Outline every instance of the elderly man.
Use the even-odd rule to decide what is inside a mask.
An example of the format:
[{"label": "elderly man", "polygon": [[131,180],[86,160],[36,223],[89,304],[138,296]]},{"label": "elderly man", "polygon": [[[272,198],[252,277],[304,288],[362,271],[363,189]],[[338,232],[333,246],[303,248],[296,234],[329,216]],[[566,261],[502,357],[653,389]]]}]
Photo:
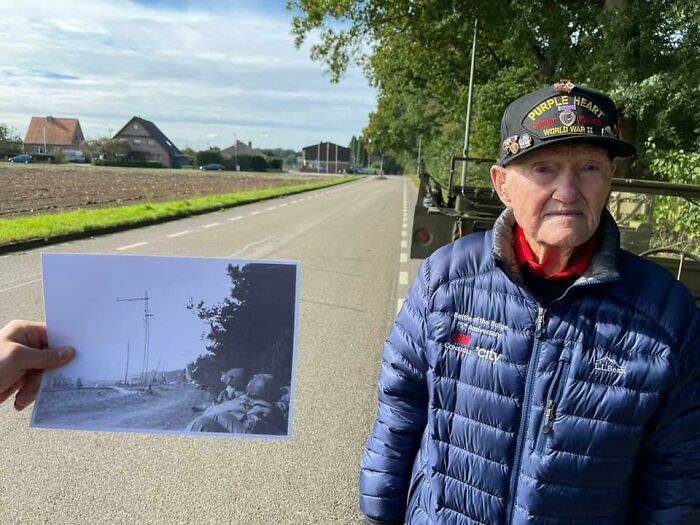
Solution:
[{"label": "elderly man", "polygon": [[491,171],[493,185],[506,208],[491,231],[472,234],[438,250],[423,263],[385,345],[380,376],[379,405],[375,426],[366,446],[360,477],[360,507],[371,523],[488,525],[538,523],[549,525],[660,524],[700,524],[700,314],[687,290],[665,270],[620,248],[618,227],[605,207],[614,170],[613,157],[633,155],[635,147],[620,138],[614,104],[605,94],[564,81],[516,99],[506,110],[501,125],[502,155]]}]

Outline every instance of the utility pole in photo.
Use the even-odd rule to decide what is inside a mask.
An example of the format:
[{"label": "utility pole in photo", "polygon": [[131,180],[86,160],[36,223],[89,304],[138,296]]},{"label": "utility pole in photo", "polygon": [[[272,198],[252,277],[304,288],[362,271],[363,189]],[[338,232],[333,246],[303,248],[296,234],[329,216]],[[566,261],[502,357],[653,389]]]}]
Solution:
[{"label": "utility pole in photo", "polygon": [[117,299],[117,302],[131,302],[142,301],[144,304],[144,350],[141,377],[141,384],[144,385],[146,380],[148,370],[148,366],[150,338],[150,317],[155,316],[149,312],[149,301],[150,299],[146,290],[143,297],[119,299]]},{"label": "utility pole in photo", "polygon": [[322,141],[320,141],[318,145],[317,152],[317,174],[320,174],[320,163],[321,159],[320,155],[321,145]]}]

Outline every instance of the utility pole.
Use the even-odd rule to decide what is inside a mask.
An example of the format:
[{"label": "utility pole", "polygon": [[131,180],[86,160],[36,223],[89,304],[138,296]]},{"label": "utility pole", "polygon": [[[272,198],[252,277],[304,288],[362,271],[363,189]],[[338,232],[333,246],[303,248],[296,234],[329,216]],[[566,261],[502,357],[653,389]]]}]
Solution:
[{"label": "utility pole", "polygon": [[418,141],[418,146],[417,167],[417,176],[419,176],[420,178],[421,158],[421,144],[422,136],[419,136]]},{"label": "utility pole", "polygon": [[320,155],[321,145],[321,140],[318,145],[317,154],[317,174],[320,174],[320,163],[321,159]]},{"label": "utility pole", "polygon": [[155,316],[149,312],[149,301],[150,299],[146,290],[143,297],[119,299],[117,299],[117,302],[126,302],[143,301],[144,305],[144,315],[143,319],[144,321],[144,350],[142,367],[141,378],[141,383],[145,384],[146,375],[148,370],[149,347],[150,339],[150,317]]},{"label": "utility pole", "polygon": [[128,374],[129,362],[130,344],[130,340],[128,340],[127,343],[127,351],[126,366],[124,384],[127,385],[128,381]]},{"label": "utility pole", "polygon": [[330,144],[328,141],[326,144],[326,172],[328,175],[329,171],[329,148]]},{"label": "utility pole", "polygon": [[335,169],[334,173],[338,174],[338,146],[336,142],[335,147]]},{"label": "utility pole", "polygon": [[[474,78],[476,48],[477,30],[478,19],[475,20],[471,60],[470,71],[467,107],[467,112],[465,126],[465,132],[463,152],[464,157],[468,157],[469,133],[470,129],[471,107],[473,82]],[[463,161],[462,169],[461,186],[463,189],[466,185],[467,165],[467,161]]]}]

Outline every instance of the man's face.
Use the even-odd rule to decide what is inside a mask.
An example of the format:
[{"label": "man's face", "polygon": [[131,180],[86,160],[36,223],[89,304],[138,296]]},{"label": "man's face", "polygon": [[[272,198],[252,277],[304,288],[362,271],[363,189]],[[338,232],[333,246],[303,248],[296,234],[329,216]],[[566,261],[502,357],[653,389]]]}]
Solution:
[{"label": "man's face", "polygon": [[598,227],[601,213],[607,199],[615,166],[611,161],[605,148],[590,144],[561,144],[541,148],[511,162],[505,167],[496,165],[491,168],[491,176],[494,187],[503,203],[512,208],[517,222],[523,229],[529,242],[544,247],[575,248],[589,240]]}]

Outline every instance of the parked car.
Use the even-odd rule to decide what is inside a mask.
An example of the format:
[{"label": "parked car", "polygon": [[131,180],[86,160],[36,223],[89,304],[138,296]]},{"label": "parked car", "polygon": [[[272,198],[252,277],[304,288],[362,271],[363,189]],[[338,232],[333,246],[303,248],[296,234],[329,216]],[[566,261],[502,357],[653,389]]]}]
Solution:
[{"label": "parked car", "polygon": [[21,154],[9,158],[8,161],[14,163],[29,163],[33,162],[33,159],[31,155],[25,154]]},{"label": "parked car", "polygon": [[204,165],[199,167],[200,170],[207,171],[222,171],[226,168],[222,165],[217,163],[209,163],[211,164]]},{"label": "parked car", "polygon": [[69,149],[64,149],[63,152],[66,161],[69,162],[79,163],[83,163],[87,162],[86,158],[81,150]]}]

